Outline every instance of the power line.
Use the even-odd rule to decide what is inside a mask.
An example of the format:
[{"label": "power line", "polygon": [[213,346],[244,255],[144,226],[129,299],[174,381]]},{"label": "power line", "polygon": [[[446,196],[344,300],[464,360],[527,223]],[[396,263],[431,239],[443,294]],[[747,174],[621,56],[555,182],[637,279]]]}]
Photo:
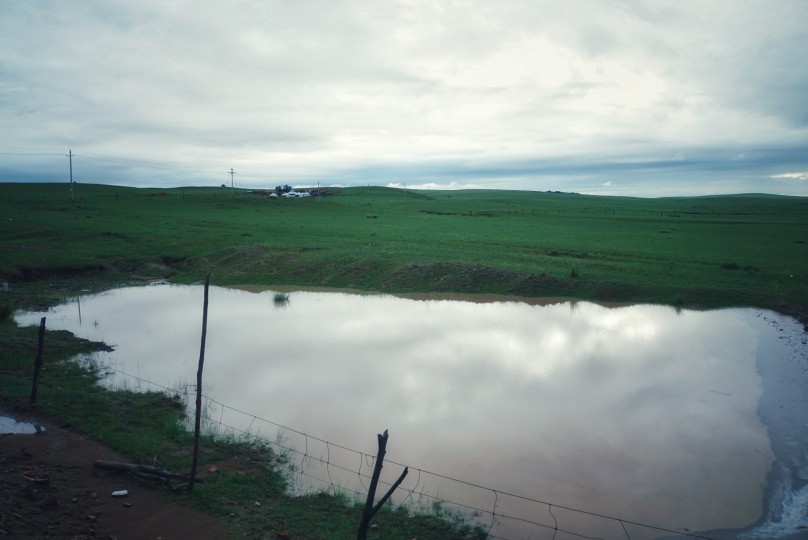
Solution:
[{"label": "power line", "polygon": [[[189,173],[194,173],[217,174],[222,170],[218,168],[200,168],[150,161],[96,153],[95,152],[81,151],[82,158],[87,161],[97,161],[162,170],[178,171]],[[0,151],[0,155],[15,156],[64,156],[60,153],[13,151]],[[233,175],[238,173],[244,179],[263,180],[268,180],[270,175],[266,174],[245,174],[236,172],[232,168],[226,173],[231,175],[231,187],[235,187]]]},{"label": "power line", "polygon": [[62,156],[62,153],[40,153],[18,152],[0,152],[0,155],[26,156]]},{"label": "power line", "polygon": [[135,165],[145,167],[159,169],[193,172],[218,172],[219,169],[207,168],[209,169],[196,168],[172,165],[141,160],[93,153],[91,152],[84,152],[85,157],[92,160]]}]

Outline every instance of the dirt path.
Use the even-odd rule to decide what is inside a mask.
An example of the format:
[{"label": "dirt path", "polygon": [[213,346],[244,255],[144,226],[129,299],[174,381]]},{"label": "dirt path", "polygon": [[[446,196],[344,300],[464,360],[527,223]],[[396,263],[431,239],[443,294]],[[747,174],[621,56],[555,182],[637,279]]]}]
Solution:
[{"label": "dirt path", "polygon": [[[126,462],[132,461],[102,444],[65,426],[52,425],[40,419],[16,417],[44,423],[44,431],[33,434],[0,434],[0,537],[16,538],[123,539],[206,539],[225,538],[227,534],[216,520],[198,511],[169,500],[165,487],[150,485],[127,475],[104,471],[92,466],[99,459]],[[112,491],[128,490],[127,497],[112,497]]]}]

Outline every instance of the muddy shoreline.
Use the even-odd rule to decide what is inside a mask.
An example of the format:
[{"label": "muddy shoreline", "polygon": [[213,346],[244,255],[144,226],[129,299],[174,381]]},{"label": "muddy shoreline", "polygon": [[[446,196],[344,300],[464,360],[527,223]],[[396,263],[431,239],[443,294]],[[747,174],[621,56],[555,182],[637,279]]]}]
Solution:
[{"label": "muddy shoreline", "polygon": [[790,317],[767,311],[761,311],[752,316],[777,330],[777,336],[761,342],[757,362],[757,368],[762,382],[763,390],[757,411],[767,430],[775,460],[768,475],[763,514],[759,520],[749,527],[739,530],[718,530],[705,533],[708,537],[720,540],[808,540],[808,455],[808,339],[808,335]]}]

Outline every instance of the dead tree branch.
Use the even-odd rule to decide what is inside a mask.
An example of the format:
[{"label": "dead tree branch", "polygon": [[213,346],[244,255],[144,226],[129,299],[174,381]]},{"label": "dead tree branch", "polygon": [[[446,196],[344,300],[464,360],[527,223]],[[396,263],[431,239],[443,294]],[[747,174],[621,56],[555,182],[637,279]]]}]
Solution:
[{"label": "dead tree branch", "polygon": [[408,468],[406,467],[400,476],[383,497],[374,505],[375,495],[386,451],[386,447],[388,436],[388,432],[386,429],[383,434],[377,435],[378,443],[378,452],[370,485],[368,490],[368,494],[357,533],[357,540],[366,540],[369,525],[372,518],[381,508],[385,504],[392,494],[404,480],[408,473]]}]

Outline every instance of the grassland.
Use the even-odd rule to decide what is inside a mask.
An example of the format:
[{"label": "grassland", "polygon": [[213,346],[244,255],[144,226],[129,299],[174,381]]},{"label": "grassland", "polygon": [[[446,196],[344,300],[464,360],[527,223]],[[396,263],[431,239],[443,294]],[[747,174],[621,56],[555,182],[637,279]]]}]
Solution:
[{"label": "grassland", "polygon": [[72,203],[66,184],[1,184],[0,272],[28,299],[48,297],[47,283],[84,288],[161,276],[180,282],[197,282],[208,272],[218,285],[253,284],[351,288],[399,293],[418,292],[486,293],[538,297],[569,297],[600,301],[651,302],[699,308],[750,306],[769,308],[804,318],[808,301],[808,198],[755,195],[646,199],[512,191],[406,191],[375,187],[342,189],[331,197],[284,200],[222,188],[139,189],[96,185],[78,185]]},{"label": "grassland", "polygon": [[[36,329],[18,327],[7,319],[11,309],[45,306],[80,292],[164,277],[180,283],[199,282],[210,272],[213,284],[347,288],[398,293],[433,293],[499,294],[520,297],[563,297],[612,302],[650,302],[697,308],[752,306],[774,309],[808,322],[808,198],[755,195],[649,199],[506,191],[406,191],[374,187],[342,189],[327,197],[290,200],[223,188],[140,189],[97,185],[77,185],[73,201],[66,184],[0,184],[0,273],[10,289],[0,294],[0,395],[4,403],[19,407],[27,398]],[[106,391],[95,385],[97,372],[59,361],[44,379],[39,409],[79,427],[137,459],[156,453],[174,458],[163,466],[188,468],[188,433],[176,427],[183,412],[166,396]],[[220,501],[270,500],[273,511],[295,526],[296,538],[319,538],[312,508],[349,538],[359,513],[339,499],[318,497],[299,500],[283,496],[275,471],[267,465],[251,484],[236,476],[224,476],[213,496],[196,495],[195,504],[233,520],[234,507]],[[379,517],[407,538],[468,538],[474,534],[425,516],[418,524],[393,511]],[[49,331],[49,354],[59,359],[100,346]],[[207,441],[210,460],[229,452],[257,451]],[[266,525],[253,513],[236,516],[256,532]],[[120,429],[121,410],[127,410],[128,425]]]}]

